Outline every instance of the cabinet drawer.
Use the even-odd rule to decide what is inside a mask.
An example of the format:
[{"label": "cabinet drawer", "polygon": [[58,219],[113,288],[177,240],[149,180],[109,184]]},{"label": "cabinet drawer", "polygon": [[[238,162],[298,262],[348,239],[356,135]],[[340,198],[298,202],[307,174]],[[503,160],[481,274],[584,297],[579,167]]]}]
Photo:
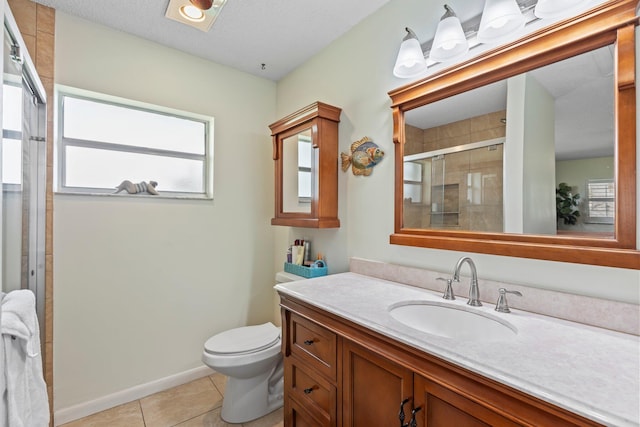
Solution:
[{"label": "cabinet drawer", "polygon": [[328,421],[335,420],[337,400],[336,395],[336,387],[313,370],[305,366],[304,363],[291,356],[286,359],[285,364],[285,386],[287,393],[303,404],[309,411],[314,413],[317,418]]},{"label": "cabinet drawer", "polygon": [[291,353],[297,356],[314,369],[322,373],[332,380],[336,379],[337,338],[335,334],[323,327],[302,317],[292,314],[290,321],[291,322],[290,329]]},{"label": "cabinet drawer", "polygon": [[335,422],[331,423],[327,420],[319,420],[315,418],[301,405],[293,399],[286,399],[284,406],[284,425],[288,427],[331,427],[336,425]]}]

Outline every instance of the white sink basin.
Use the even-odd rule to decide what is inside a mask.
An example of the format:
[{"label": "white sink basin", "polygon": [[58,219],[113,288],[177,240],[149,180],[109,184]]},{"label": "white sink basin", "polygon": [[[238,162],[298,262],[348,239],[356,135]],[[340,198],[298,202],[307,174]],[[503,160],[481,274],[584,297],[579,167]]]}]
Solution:
[{"label": "white sink basin", "polygon": [[423,332],[453,339],[468,341],[496,341],[514,339],[517,334],[517,329],[503,320],[476,309],[433,302],[405,302],[393,305],[389,308],[389,312],[392,317],[405,325]]}]

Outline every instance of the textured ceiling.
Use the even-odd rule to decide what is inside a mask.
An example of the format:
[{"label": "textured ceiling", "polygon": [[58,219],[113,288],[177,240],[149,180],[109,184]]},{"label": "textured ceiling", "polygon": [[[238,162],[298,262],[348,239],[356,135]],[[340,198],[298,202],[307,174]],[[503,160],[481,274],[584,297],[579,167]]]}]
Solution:
[{"label": "textured ceiling", "polygon": [[180,50],[222,64],[262,77],[277,81],[310,58],[362,20],[390,0],[324,0],[320,1],[304,0],[229,0],[208,34],[164,17],[169,0],[35,0],[36,2],[73,15]]}]

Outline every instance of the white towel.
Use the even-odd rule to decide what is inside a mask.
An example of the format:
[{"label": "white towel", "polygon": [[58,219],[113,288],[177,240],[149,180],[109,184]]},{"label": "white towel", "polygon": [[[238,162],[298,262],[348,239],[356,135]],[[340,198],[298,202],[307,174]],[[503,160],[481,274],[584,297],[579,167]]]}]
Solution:
[{"label": "white towel", "polygon": [[39,326],[35,309],[35,296],[30,290],[17,290],[6,294],[2,301],[2,322],[0,329],[4,346],[3,362],[4,387],[2,391],[2,405],[6,411],[0,419],[0,424],[10,427],[46,427],[49,423],[49,409],[46,385],[43,378],[40,348]]}]

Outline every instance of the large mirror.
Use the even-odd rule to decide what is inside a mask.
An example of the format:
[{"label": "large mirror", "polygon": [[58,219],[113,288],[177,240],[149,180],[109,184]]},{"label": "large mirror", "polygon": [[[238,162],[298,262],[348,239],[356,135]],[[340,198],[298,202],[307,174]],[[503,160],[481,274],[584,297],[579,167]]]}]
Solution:
[{"label": "large mirror", "polygon": [[[584,17],[542,30],[516,43],[487,53],[480,58],[447,70],[417,83],[391,92],[394,111],[394,141],[396,145],[396,223],[392,243],[640,269],[640,256],[636,249],[635,198],[635,46],[634,42],[635,8],[632,1],[613,1],[592,10]],[[617,25],[606,28],[613,18]]]}]

